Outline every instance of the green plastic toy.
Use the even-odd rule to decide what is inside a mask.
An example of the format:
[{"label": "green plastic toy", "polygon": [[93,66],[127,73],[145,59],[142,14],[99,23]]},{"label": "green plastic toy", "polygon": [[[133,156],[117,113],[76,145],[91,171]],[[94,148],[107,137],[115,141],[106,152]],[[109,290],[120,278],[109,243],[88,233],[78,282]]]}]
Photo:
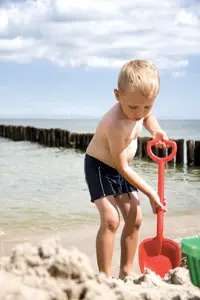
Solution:
[{"label": "green plastic toy", "polygon": [[190,275],[191,280],[194,285],[200,287],[200,237],[194,237],[190,238],[183,238],[181,241],[181,247],[182,253],[186,255],[187,263]]}]

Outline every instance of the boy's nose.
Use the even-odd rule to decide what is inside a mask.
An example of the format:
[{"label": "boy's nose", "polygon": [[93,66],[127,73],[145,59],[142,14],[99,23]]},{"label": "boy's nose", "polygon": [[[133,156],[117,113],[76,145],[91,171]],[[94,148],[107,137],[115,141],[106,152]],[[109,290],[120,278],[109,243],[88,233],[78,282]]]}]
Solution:
[{"label": "boy's nose", "polygon": [[144,114],[142,113],[138,114],[134,117],[138,119],[139,119],[143,118]]},{"label": "boy's nose", "polygon": [[135,111],[137,115],[142,115],[144,111],[144,108],[141,107],[139,108]]}]

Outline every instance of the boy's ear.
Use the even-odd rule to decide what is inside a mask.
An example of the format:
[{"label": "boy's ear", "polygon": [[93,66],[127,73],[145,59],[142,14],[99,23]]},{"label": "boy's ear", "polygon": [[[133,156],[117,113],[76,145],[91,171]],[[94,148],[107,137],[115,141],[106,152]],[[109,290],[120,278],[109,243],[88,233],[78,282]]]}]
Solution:
[{"label": "boy's ear", "polygon": [[119,91],[116,89],[114,89],[114,92],[116,100],[119,101],[120,99]]}]

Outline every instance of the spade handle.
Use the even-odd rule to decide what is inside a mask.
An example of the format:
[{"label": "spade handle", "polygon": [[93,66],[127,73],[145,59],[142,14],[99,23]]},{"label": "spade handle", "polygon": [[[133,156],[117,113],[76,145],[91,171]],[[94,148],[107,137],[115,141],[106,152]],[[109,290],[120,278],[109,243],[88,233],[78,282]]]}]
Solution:
[{"label": "spade handle", "polygon": [[[147,151],[149,155],[154,161],[158,163],[158,194],[161,202],[163,206],[164,204],[164,175],[165,163],[173,159],[176,154],[177,150],[177,146],[175,142],[170,140],[164,140],[163,138],[162,142],[165,142],[166,146],[168,146],[172,147],[172,151],[171,154],[165,157],[159,157],[155,155],[152,151],[152,146],[157,145],[155,144],[159,141],[153,140],[149,141],[147,145]],[[157,211],[157,236],[156,238],[158,245],[157,244],[158,254],[160,254],[162,249],[163,233],[164,215],[164,211],[159,209]]]}]

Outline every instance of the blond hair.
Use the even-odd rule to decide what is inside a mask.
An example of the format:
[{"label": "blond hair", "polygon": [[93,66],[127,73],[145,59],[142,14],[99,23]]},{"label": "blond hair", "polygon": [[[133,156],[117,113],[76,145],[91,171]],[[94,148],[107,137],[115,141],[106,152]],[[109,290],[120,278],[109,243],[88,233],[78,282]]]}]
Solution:
[{"label": "blond hair", "polygon": [[143,96],[149,96],[152,92],[153,90],[157,94],[159,90],[160,86],[160,78],[157,69],[154,64],[148,61],[144,60],[131,60],[124,65],[120,71],[118,78],[118,90],[122,93],[126,92],[127,91],[132,91],[139,90]]}]

